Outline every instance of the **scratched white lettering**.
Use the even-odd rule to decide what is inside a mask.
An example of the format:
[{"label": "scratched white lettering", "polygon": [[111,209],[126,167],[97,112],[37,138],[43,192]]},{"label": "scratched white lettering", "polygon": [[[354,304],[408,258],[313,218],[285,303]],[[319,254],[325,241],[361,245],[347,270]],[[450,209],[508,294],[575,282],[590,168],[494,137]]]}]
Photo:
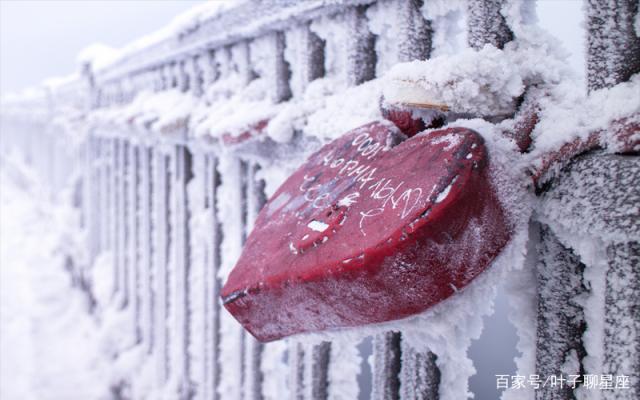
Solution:
[{"label": "scratched white lettering", "polygon": [[330,151],[323,159],[323,165],[328,166],[331,161],[334,155],[334,151]]},{"label": "scratched white lettering", "polygon": [[[422,194],[422,188],[414,188],[412,189],[408,189],[404,191],[400,197],[400,200],[405,199],[405,204],[400,218],[404,218],[417,206]],[[408,209],[410,202],[411,198],[414,193],[416,193],[415,200],[413,204]],[[395,209],[395,204],[394,207]]]},{"label": "scratched white lettering", "polygon": [[368,218],[374,217],[383,213],[384,212],[384,208],[382,207],[378,207],[380,208],[375,208],[367,211],[365,212],[361,211],[360,214],[361,217],[359,222],[359,226],[361,233],[365,236],[367,235],[366,234],[363,227],[365,219]]},{"label": "scratched white lettering", "polygon": [[368,132],[364,132],[356,137],[352,142],[352,146],[358,146],[369,137],[369,136]]},{"label": "scratched white lettering", "polygon": [[307,190],[305,193],[305,200],[307,200],[309,202],[315,201],[314,200],[316,196],[313,196],[312,193],[313,193],[320,190],[321,189],[321,185],[320,184],[316,184],[308,189]]},{"label": "scratched white lettering", "polygon": [[331,168],[335,168],[341,165],[345,160],[342,158],[337,158],[339,159],[335,159],[330,165]]},{"label": "scratched white lettering", "polygon": [[[354,187],[357,191],[342,197],[335,205],[342,207],[348,207],[356,203],[363,196],[379,202],[377,207],[365,211],[361,211],[359,225],[361,233],[366,236],[365,227],[368,220],[382,214],[390,206],[394,210],[399,209],[398,216],[405,219],[420,204],[420,200],[424,198],[422,188],[416,187],[405,187],[406,181],[396,181],[392,178],[380,177],[377,167],[372,167],[367,161],[375,157],[379,152],[388,150],[384,145],[372,139],[368,132],[363,132],[355,137],[350,144],[354,148],[355,154],[353,158],[337,157],[335,150],[331,151],[322,158],[322,165],[336,171],[332,182],[336,183],[336,178],[343,177],[351,178],[354,186],[332,185],[333,190],[341,191],[340,187]],[[317,177],[305,175],[299,189],[304,194],[304,198],[313,208],[322,209],[329,207],[340,193],[332,193],[326,189],[327,185],[316,184]]]},{"label": "scratched white lettering", "polygon": [[374,180],[375,178],[374,176],[377,170],[377,168],[373,168],[367,172],[365,176],[363,173],[363,175],[357,178],[356,177],[356,182],[360,182],[360,190],[362,190],[367,183]]},{"label": "scratched white lettering", "polygon": [[347,175],[348,177],[355,176],[356,176],[356,181],[358,181],[363,174],[367,172],[370,168],[370,166],[368,165],[361,165],[351,170]]},{"label": "scratched white lettering", "polygon": [[340,206],[348,207],[356,203],[358,198],[359,198],[360,194],[359,192],[353,192],[355,193],[351,193],[340,200],[336,205]]},{"label": "scratched white lettering", "polygon": [[340,175],[341,175],[348,171],[350,171],[354,169],[358,166],[359,162],[354,160],[350,160],[340,169],[339,174]]},{"label": "scratched white lettering", "polygon": [[330,193],[323,193],[318,196],[314,199],[312,203],[312,207],[318,209],[322,209],[326,208],[331,205],[330,204]]},{"label": "scratched white lettering", "polygon": [[305,175],[303,178],[303,183],[299,186],[300,191],[305,192],[309,189],[309,186],[317,179],[314,177],[309,177],[309,176],[305,174]]}]

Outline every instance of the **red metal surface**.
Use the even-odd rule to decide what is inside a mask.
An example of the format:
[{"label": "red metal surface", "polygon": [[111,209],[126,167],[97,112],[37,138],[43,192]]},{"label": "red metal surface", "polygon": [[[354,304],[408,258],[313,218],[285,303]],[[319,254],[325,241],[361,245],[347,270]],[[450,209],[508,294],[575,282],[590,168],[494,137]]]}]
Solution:
[{"label": "red metal surface", "polygon": [[422,118],[414,118],[411,110],[407,108],[402,108],[389,105],[381,108],[382,117],[392,122],[408,137],[412,137],[428,128]]},{"label": "red metal surface", "polygon": [[543,155],[538,166],[531,173],[533,182],[536,187],[541,187],[548,179],[549,171],[558,170],[569,162],[575,157],[583,153],[596,149],[608,149],[613,152],[619,154],[636,154],[640,153],[640,114],[637,113],[630,116],[613,121],[608,129],[591,132],[585,139],[579,138],[564,144],[558,150],[549,152]]},{"label": "red metal surface", "polygon": [[391,123],[379,121],[357,128],[319,150],[282,185],[262,210],[240,258],[221,292],[224,305],[245,328],[261,341],[275,340],[296,333],[348,327],[399,319],[423,311],[450,296],[465,286],[486,268],[507,242],[511,232],[488,177],[487,166],[488,158],[482,138],[475,132],[462,128],[451,128],[419,135],[401,142],[404,137]]},{"label": "red metal surface", "polygon": [[242,143],[247,141],[255,137],[259,136],[263,134],[266,127],[268,126],[269,120],[262,120],[250,126],[247,130],[243,132],[238,135],[232,135],[228,133],[224,133],[222,136],[222,142],[226,145],[233,145]]}]

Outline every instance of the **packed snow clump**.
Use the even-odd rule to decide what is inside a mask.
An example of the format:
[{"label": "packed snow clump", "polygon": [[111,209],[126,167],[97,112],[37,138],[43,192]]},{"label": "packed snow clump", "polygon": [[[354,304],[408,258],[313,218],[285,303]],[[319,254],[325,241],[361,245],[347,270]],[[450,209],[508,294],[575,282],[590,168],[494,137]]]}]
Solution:
[{"label": "packed snow clump", "polygon": [[95,69],[101,69],[113,63],[119,59],[120,55],[120,51],[114,48],[101,43],[94,43],[82,49],[76,58],[77,62],[81,64],[90,64]]},{"label": "packed snow clump", "polygon": [[[593,92],[586,96],[582,92],[573,90],[572,82],[563,83],[550,88],[547,96],[539,98],[540,108],[539,120],[532,134],[534,141],[534,157],[559,148],[562,144],[574,139],[586,139],[590,133],[600,130],[607,130],[613,121],[627,118],[640,119],[640,74],[635,74],[629,81],[621,83],[611,88],[601,89]],[[640,133],[635,134],[640,141]]]},{"label": "packed snow clump", "polygon": [[522,56],[515,46],[503,50],[487,45],[480,50],[466,49],[455,55],[441,56],[426,60],[399,64],[392,68],[385,77],[386,83],[383,88],[383,93],[387,101],[394,103],[437,105],[444,106],[453,112],[484,116],[514,114],[518,98],[523,95],[528,84],[542,80],[536,76],[540,72],[526,66],[528,56]]}]

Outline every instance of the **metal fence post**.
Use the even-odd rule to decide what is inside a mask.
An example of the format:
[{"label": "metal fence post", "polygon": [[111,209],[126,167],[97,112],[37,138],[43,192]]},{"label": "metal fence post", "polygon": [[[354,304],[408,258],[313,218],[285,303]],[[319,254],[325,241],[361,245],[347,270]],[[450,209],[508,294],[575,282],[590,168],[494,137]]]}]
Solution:
[{"label": "metal fence post", "polygon": [[190,312],[188,295],[189,291],[190,257],[190,232],[188,228],[189,214],[188,207],[187,186],[193,175],[191,154],[185,145],[177,145],[174,149],[173,170],[174,168],[172,199],[174,205],[172,237],[172,243],[174,254],[173,261],[172,282],[173,302],[171,323],[172,331],[172,353],[171,362],[175,367],[175,377],[178,381],[181,398],[186,399],[191,397],[191,384],[189,380],[189,359],[188,355],[189,341],[189,328]]},{"label": "metal fence post", "polygon": [[425,60],[429,58],[432,48],[432,39],[433,29],[430,22],[423,17],[421,12],[421,8],[424,4],[424,0],[400,0],[398,3],[401,24],[399,28],[402,39],[399,44],[400,48],[398,53],[400,62],[404,62],[416,60]]},{"label": "metal fence post", "polygon": [[141,312],[140,301],[140,272],[139,252],[140,246],[138,234],[140,226],[139,211],[139,200],[138,196],[139,184],[139,168],[138,145],[135,143],[130,143],[128,147],[127,190],[127,248],[128,284],[129,301],[128,305],[133,316],[133,330],[136,343],[140,343],[142,337],[140,319]]},{"label": "metal fence post", "polygon": [[387,333],[377,335],[373,341],[374,360],[373,367],[373,376],[372,399],[377,400],[398,400],[400,396],[401,347],[401,334],[398,332],[385,332]]},{"label": "metal fence post", "polygon": [[634,18],[638,12],[639,5],[637,0],[587,0],[586,5],[587,51],[587,78],[589,90],[595,90],[607,87],[611,87],[620,82],[626,81],[635,73],[640,72],[640,41],[634,28]]},{"label": "metal fence post", "polygon": [[613,380],[612,385],[628,386],[628,389],[621,389],[603,392],[603,398],[607,400],[630,400],[640,398],[640,378],[638,374],[640,370],[640,242],[636,240],[611,244],[607,249],[607,256],[609,267],[606,277],[605,304],[603,374],[611,376]]},{"label": "metal fence post", "polygon": [[[632,206],[640,202],[640,189],[636,183],[640,181],[640,156],[622,156],[593,153],[576,158],[565,168],[542,196],[541,211],[546,220],[554,221],[554,226],[569,233],[600,240],[607,244],[606,253],[606,282],[596,282],[605,285],[603,304],[604,315],[592,314],[590,319],[596,322],[596,326],[586,327],[593,330],[602,327],[603,365],[591,367],[601,370],[585,370],[578,373],[597,376],[612,375],[614,386],[616,377],[628,377],[627,389],[602,391],[603,398],[635,399],[640,392],[640,382],[637,375],[640,365],[640,283],[638,272],[640,229],[637,212]],[[568,310],[575,308],[558,297],[576,287],[582,278],[581,270],[577,270],[571,275],[556,276],[556,294],[546,292],[545,297],[553,301],[552,294],[558,300],[551,312],[558,314],[561,322]],[[579,327],[579,315],[566,321],[577,326],[574,330],[567,331],[562,337],[553,336],[553,344],[562,341],[575,343],[581,339],[581,332],[575,332]],[[562,249],[558,260],[550,260],[549,267],[555,270],[562,268],[563,260],[568,260],[575,265],[580,261],[569,249]],[[554,344],[538,347],[546,365],[552,362],[558,365],[564,362],[553,349]],[[587,346],[586,353],[591,351]]]},{"label": "metal fence post", "polygon": [[152,222],[153,218],[152,207],[153,198],[152,193],[153,177],[151,167],[151,148],[145,144],[141,144],[138,148],[139,182],[138,186],[139,216],[139,227],[138,231],[139,255],[138,263],[139,267],[140,317],[140,337],[147,353],[151,354],[153,347],[154,313],[154,300],[153,283],[154,277],[152,245]]},{"label": "metal fence post", "polygon": [[[244,399],[259,400],[263,399],[262,389],[263,377],[261,367],[261,362],[263,350],[263,344],[254,339],[249,333],[243,331],[245,348],[244,359]],[[256,176],[260,168],[256,163],[248,163],[244,169],[245,175],[244,181],[246,184],[245,194],[246,198],[246,222],[245,235],[249,234],[253,226],[253,224],[260,210],[267,200],[264,193],[264,182]]]},{"label": "metal fence post", "polygon": [[[583,309],[579,304],[579,296],[584,295],[586,289],[582,281],[584,266],[573,252],[562,245],[548,227],[544,226],[541,229],[541,242],[539,248],[539,261],[537,267],[538,297],[538,307],[536,353],[536,373],[543,383],[535,393],[536,399],[565,400],[574,398],[572,385],[567,382],[561,385],[559,379],[573,379],[573,387],[580,376],[580,365],[585,352],[581,339],[585,329]],[[568,367],[574,370],[568,371]]]},{"label": "metal fence post", "polygon": [[152,154],[152,169],[153,179],[152,192],[153,196],[152,209],[153,218],[152,227],[153,234],[152,243],[153,265],[154,319],[153,346],[154,350],[156,385],[160,387],[167,381],[169,373],[169,350],[168,345],[169,339],[168,320],[171,289],[169,285],[169,273],[168,269],[169,263],[171,230],[170,221],[170,182],[169,157],[164,151],[159,144],[155,144]]},{"label": "metal fence post", "polygon": [[345,22],[347,26],[348,35],[346,69],[346,81],[349,86],[355,86],[375,78],[376,72],[376,62],[375,37],[370,31],[368,27],[366,13],[367,6],[356,6],[345,12]]},{"label": "metal fence post", "polygon": [[207,393],[211,393],[208,398],[219,399],[217,391],[221,377],[220,352],[220,316],[222,306],[219,297],[221,283],[218,275],[221,261],[222,226],[217,213],[219,206],[218,191],[221,183],[221,179],[218,169],[218,161],[216,156],[208,155],[206,166],[206,205],[210,223],[209,227],[212,235],[208,241],[207,249],[208,257],[207,273],[205,281],[207,286],[206,291],[207,295],[205,304],[208,308],[207,319],[208,323],[206,332],[207,354],[208,373],[209,383]]},{"label": "metal fence post", "polygon": [[467,28],[468,42],[471,48],[478,50],[485,46],[486,44],[490,44],[498,48],[502,49],[506,43],[513,39],[513,34],[501,12],[501,8],[507,2],[504,0],[493,0],[489,1],[483,0],[468,0],[467,5],[467,11],[468,19]]}]

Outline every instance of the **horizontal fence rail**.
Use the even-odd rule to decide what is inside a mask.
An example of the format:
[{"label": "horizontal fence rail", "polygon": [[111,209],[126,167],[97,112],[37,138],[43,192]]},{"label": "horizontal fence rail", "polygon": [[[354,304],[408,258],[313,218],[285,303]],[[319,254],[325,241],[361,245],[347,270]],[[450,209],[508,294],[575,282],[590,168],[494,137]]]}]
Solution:
[{"label": "horizontal fence rail", "polygon": [[[52,200],[60,188],[71,187],[73,202],[81,211],[80,230],[86,234],[87,259],[77,259],[71,272],[93,303],[92,313],[118,316],[126,322],[127,335],[114,351],[114,359],[135,350],[142,354],[136,367],[110,380],[112,398],[223,399],[437,399],[467,392],[444,387],[443,378],[453,368],[439,349],[415,348],[401,327],[360,341],[346,337],[310,342],[296,338],[263,344],[256,341],[226,311],[219,300],[220,289],[237,258],[269,193],[264,174],[275,169],[289,173],[297,167],[295,153],[321,144],[295,127],[289,144],[268,140],[212,140],[195,132],[198,120],[208,117],[203,106],[230,101],[234,94],[263,81],[273,107],[301,101],[306,87],[328,77],[345,90],[382,76],[393,63],[431,58],[441,23],[426,19],[422,0],[312,0],[308,1],[245,1],[160,41],[126,54],[113,64],[97,69],[85,67],[79,78],[47,92],[43,97],[11,103],[2,119],[3,155],[18,149],[30,165],[47,180]],[[626,390],[602,392],[603,398],[640,399],[640,297],[638,220],[616,211],[640,204],[638,155],[617,156],[594,153],[580,156],[558,174],[538,197],[540,204],[531,222],[532,237],[539,236],[533,267],[536,277],[535,365],[531,372],[541,377],[572,374],[583,387],[588,374],[631,377]],[[640,46],[630,21],[638,11],[637,1],[587,1],[587,77],[590,90],[614,86],[639,72]],[[502,49],[518,36],[503,12],[513,2],[468,0],[459,11],[466,14],[468,47],[478,50],[489,44]],[[173,120],[159,114],[148,120],[108,112],[134,102],[143,91],[159,95],[176,92],[193,101],[182,114],[176,105]],[[92,271],[97,262],[109,262],[112,283],[106,299],[96,294]],[[384,46],[385,34],[372,26],[375,13],[389,14],[400,46],[392,50]],[[571,399],[585,388],[537,389],[536,399]],[[601,287],[604,308],[600,319],[585,309],[590,303],[579,300],[591,295]],[[586,221],[611,230],[612,242],[578,226]],[[603,326],[602,351],[586,338],[589,326]],[[612,46],[623,67],[599,56],[602,47]],[[593,204],[597,214],[581,215],[580,204]],[[597,243],[600,248],[587,250],[582,243]],[[69,122],[53,123],[62,114]],[[603,279],[601,286],[593,283],[594,276]],[[332,30],[346,33],[337,40]],[[591,257],[597,249],[604,258]]]}]

